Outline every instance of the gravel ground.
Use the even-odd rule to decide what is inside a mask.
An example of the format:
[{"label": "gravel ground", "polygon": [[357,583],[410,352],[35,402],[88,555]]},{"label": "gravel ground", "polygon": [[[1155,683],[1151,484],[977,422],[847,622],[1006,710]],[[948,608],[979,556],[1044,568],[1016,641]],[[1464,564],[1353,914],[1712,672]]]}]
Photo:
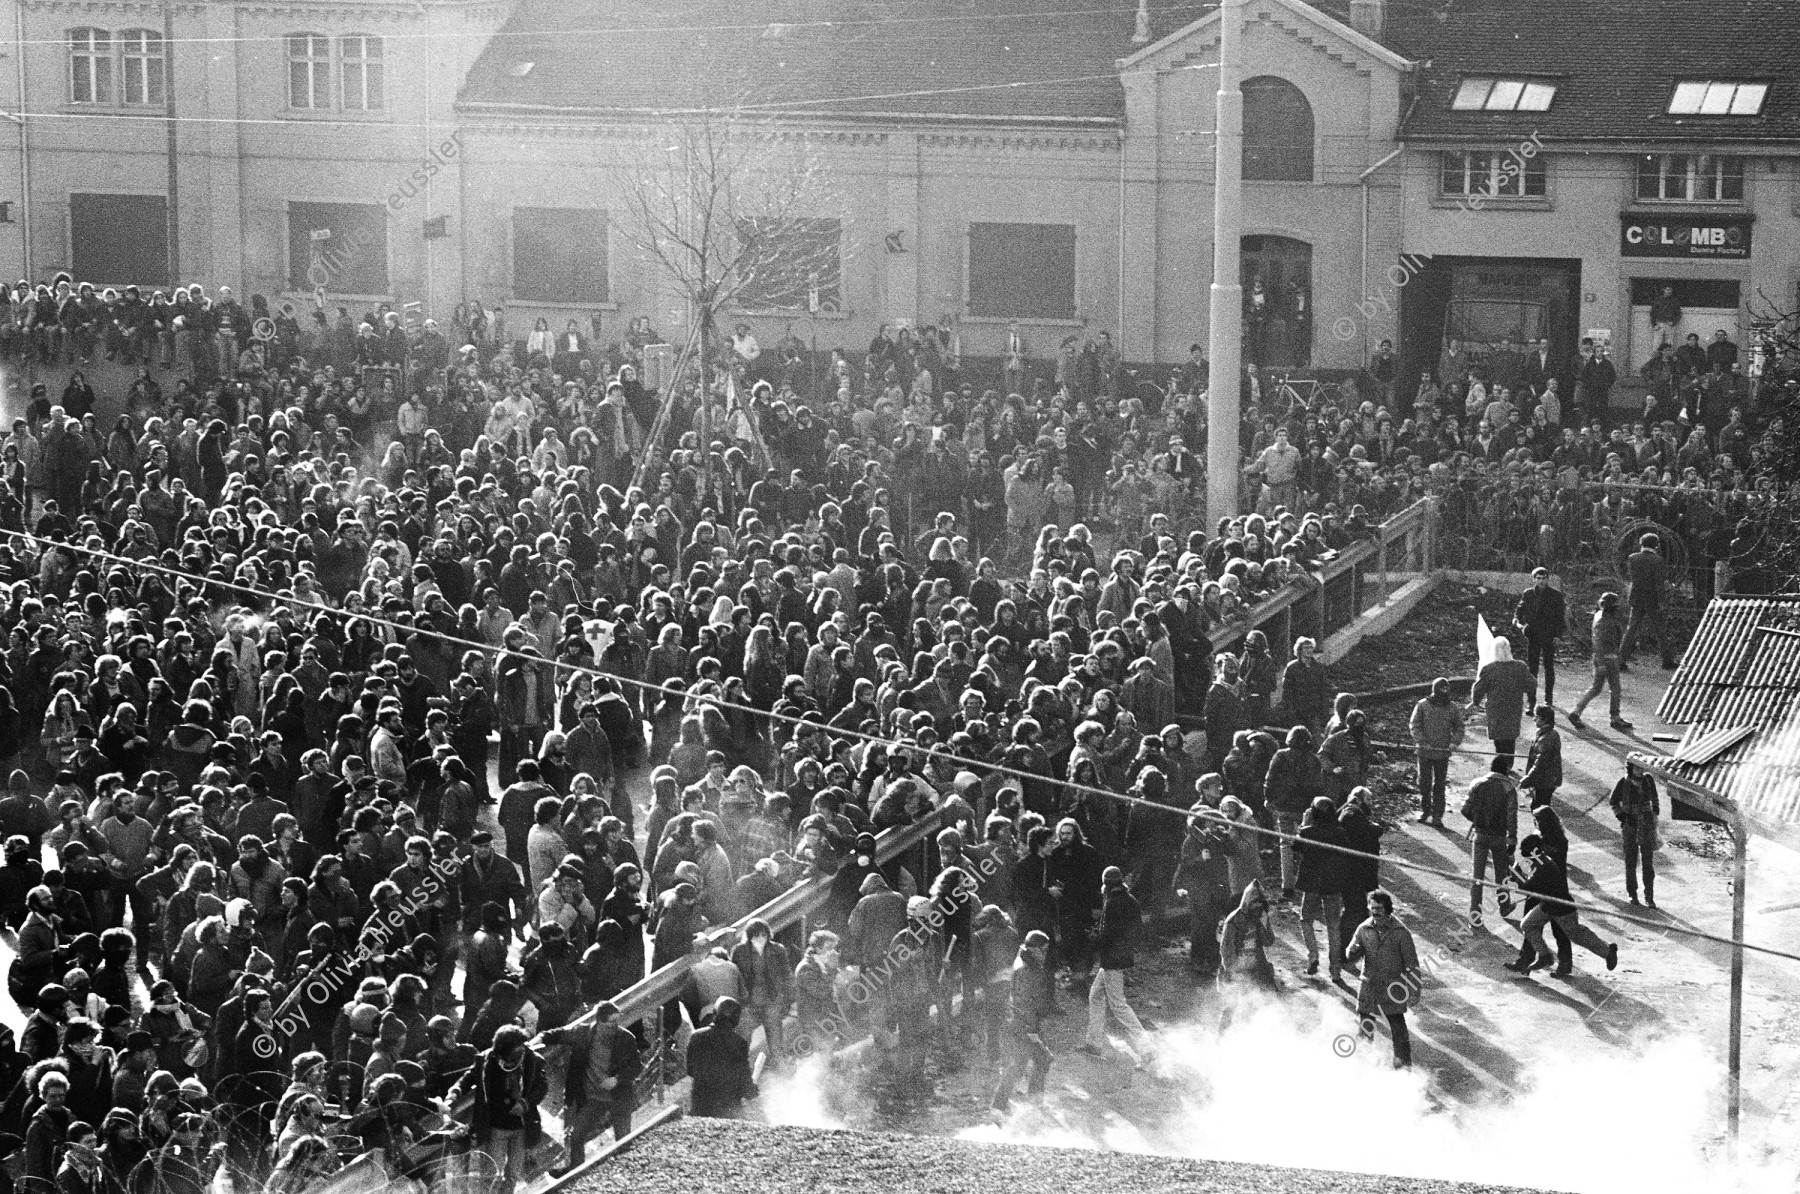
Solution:
[{"label": "gravel ground", "polygon": [[904,1190],[912,1194],[1021,1194],[1027,1190],[1192,1191],[1214,1194],[1296,1194],[1330,1191],[1345,1194],[1468,1194],[1517,1188],[1187,1160],[1143,1155],[976,1143],[883,1133],[834,1131],[685,1118],[650,1133],[630,1151],[607,1162],[573,1188],[579,1194],[610,1194],[614,1191],[679,1190],[683,1194],[790,1194],[800,1191]]}]

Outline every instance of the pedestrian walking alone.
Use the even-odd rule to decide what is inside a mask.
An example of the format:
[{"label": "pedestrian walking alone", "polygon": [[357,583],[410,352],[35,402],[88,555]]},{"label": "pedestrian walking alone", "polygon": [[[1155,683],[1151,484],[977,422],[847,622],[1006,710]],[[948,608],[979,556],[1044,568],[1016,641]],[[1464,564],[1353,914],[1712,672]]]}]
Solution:
[{"label": "pedestrian walking alone", "polygon": [[1667,566],[1660,549],[1660,536],[1649,532],[1639,539],[1639,550],[1627,558],[1629,620],[1621,652],[1621,670],[1627,669],[1640,637],[1654,635],[1658,643],[1663,669],[1672,669],[1675,665],[1673,645],[1669,636],[1664,610],[1667,584]]},{"label": "pedestrian walking alone", "polygon": [[1006,1024],[1003,1029],[1007,1046],[1000,1077],[991,1105],[994,1110],[1004,1112],[1009,1109],[1018,1079],[1028,1072],[1027,1095],[1035,1098],[1043,1093],[1052,1055],[1042,1036],[1041,1021],[1051,1007],[1053,978],[1046,965],[1051,938],[1041,930],[1033,930],[1025,935],[1014,963],[1008,991],[1009,1004]]},{"label": "pedestrian walking alone", "polygon": [[1495,642],[1495,659],[1480,668],[1466,708],[1469,713],[1486,702],[1488,735],[1498,755],[1506,758],[1509,766],[1514,752],[1524,711],[1536,704],[1536,681],[1525,664],[1513,658],[1510,642],[1502,637]]},{"label": "pedestrian walking alone", "polygon": [[1533,585],[1521,597],[1515,609],[1514,624],[1525,636],[1527,651],[1527,666],[1535,679],[1542,665],[1543,704],[1552,705],[1556,680],[1555,663],[1556,640],[1566,632],[1566,607],[1563,593],[1550,585],[1549,569],[1540,566],[1533,571]]},{"label": "pedestrian walking alone", "polygon": [[1630,903],[1638,906],[1638,870],[1642,865],[1644,905],[1656,909],[1654,853],[1659,846],[1658,827],[1660,800],[1654,777],[1634,764],[1628,764],[1626,772],[1615,785],[1610,798],[1610,806],[1619,820],[1623,843],[1626,884]]},{"label": "pedestrian walking alone", "polygon": [[1410,931],[1393,914],[1393,896],[1379,887],[1367,896],[1371,915],[1357,930],[1347,952],[1347,960],[1363,966],[1358,992],[1357,1009],[1364,1037],[1373,1040],[1375,1015],[1385,1017],[1392,1040],[1395,1068],[1410,1068],[1412,1061],[1409,1031],[1405,1016],[1408,1009],[1416,1005],[1423,984],[1415,942]]},{"label": "pedestrian walking alone", "polygon": [[1608,591],[1601,595],[1591,626],[1592,653],[1594,678],[1592,685],[1569,712],[1570,723],[1578,727],[1582,726],[1581,714],[1589,702],[1599,695],[1603,688],[1610,688],[1610,723],[1613,728],[1623,731],[1632,730],[1632,724],[1621,716],[1621,684],[1620,679],[1625,627],[1619,615],[1619,595]]},{"label": "pedestrian walking alone", "polygon": [[1448,766],[1451,755],[1465,738],[1465,719],[1463,711],[1451,695],[1448,677],[1439,677],[1433,681],[1430,694],[1416,703],[1410,717],[1410,731],[1418,750],[1417,777],[1420,794],[1419,822],[1443,829]]},{"label": "pedestrian walking alone", "polygon": [[1144,1068],[1148,1064],[1150,1049],[1149,1037],[1127,999],[1125,987],[1126,972],[1135,965],[1135,951],[1142,924],[1141,906],[1126,885],[1122,869],[1110,866],[1102,874],[1103,895],[1095,937],[1096,971],[1088,994],[1088,1026],[1081,1052],[1099,1056],[1103,1051],[1108,1013],[1126,1030],[1137,1068]]}]

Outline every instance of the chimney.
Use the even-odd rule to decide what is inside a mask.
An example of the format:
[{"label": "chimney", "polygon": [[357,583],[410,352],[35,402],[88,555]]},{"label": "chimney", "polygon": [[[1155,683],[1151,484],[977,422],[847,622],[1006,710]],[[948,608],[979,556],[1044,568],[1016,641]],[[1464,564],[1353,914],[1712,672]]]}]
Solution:
[{"label": "chimney", "polygon": [[1350,0],[1350,24],[1355,30],[1376,41],[1381,41],[1383,29],[1385,4],[1384,0]]},{"label": "chimney", "polygon": [[1139,0],[1135,21],[1134,32],[1132,36],[1132,44],[1139,46],[1146,45],[1152,40],[1149,7],[1149,0]]}]

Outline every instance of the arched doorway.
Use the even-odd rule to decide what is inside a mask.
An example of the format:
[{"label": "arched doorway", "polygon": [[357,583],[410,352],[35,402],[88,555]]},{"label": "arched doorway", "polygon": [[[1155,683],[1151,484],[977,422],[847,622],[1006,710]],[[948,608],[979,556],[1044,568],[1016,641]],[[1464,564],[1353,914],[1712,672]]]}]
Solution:
[{"label": "arched doorway", "polygon": [[1241,237],[1241,282],[1244,292],[1244,360],[1261,368],[1290,368],[1310,364],[1313,328],[1310,243],[1283,236],[1268,234]]}]

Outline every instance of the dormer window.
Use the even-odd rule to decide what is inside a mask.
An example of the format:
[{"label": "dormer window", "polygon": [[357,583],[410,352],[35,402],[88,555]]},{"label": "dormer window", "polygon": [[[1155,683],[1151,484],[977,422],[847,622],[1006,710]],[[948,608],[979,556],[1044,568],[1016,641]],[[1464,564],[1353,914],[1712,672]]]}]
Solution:
[{"label": "dormer window", "polygon": [[1545,111],[1549,109],[1556,93],[1557,86],[1553,81],[1485,76],[1470,76],[1463,78],[1452,101],[1452,109],[1458,111]]},{"label": "dormer window", "polygon": [[1739,116],[1756,116],[1760,114],[1769,86],[1764,82],[1684,80],[1677,82],[1667,110],[1670,115]]}]

